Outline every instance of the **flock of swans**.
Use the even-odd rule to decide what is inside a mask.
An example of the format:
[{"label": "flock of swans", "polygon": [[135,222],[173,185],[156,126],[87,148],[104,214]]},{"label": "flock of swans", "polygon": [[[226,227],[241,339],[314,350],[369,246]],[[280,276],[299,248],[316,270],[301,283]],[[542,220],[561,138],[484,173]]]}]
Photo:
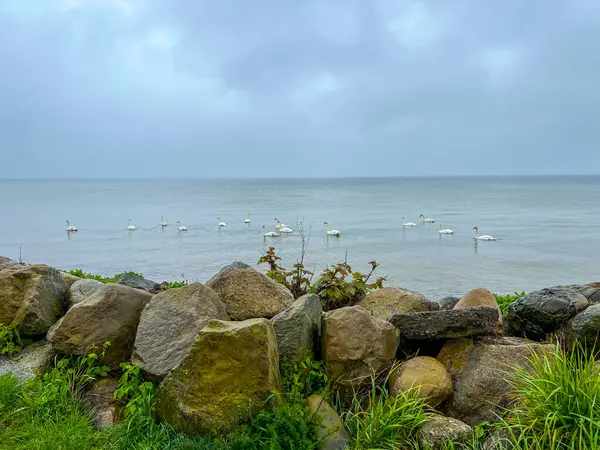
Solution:
[{"label": "flock of swans", "polygon": [[[277,218],[274,218],[275,225],[273,230],[268,231],[265,225],[262,226],[262,233],[264,237],[277,237],[281,234],[288,234],[293,233],[293,230],[287,226]],[[329,223],[325,220],[325,234],[329,236],[341,237],[341,231],[336,229],[331,229]],[[497,241],[495,237],[488,235],[478,235],[478,226],[474,226],[475,236],[473,237],[477,240],[490,241]],[[454,231],[447,228],[443,228],[442,222],[439,222],[439,235],[453,235]],[[413,222],[408,222],[404,215],[402,228],[413,228],[418,226]],[[78,228],[70,224],[69,219],[66,222],[66,232],[78,232]],[[422,224],[435,223],[436,219],[428,218],[421,214],[420,217]],[[187,226],[178,221],[176,223],[176,229],[181,232],[185,232],[188,230]],[[219,217],[217,217],[217,226],[221,229],[228,225]],[[137,229],[133,224],[130,218],[126,229],[132,231]],[[162,215],[160,225],[164,230],[168,224]],[[246,224],[251,224],[251,214],[248,214],[244,222]]]}]

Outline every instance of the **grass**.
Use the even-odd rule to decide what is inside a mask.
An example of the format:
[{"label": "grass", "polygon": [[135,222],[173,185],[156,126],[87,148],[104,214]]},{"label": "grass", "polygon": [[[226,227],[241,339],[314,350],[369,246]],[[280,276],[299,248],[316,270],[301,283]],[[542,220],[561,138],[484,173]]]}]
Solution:
[{"label": "grass", "polygon": [[505,316],[508,313],[508,309],[510,305],[526,295],[526,292],[514,292],[513,294],[509,294],[503,295],[493,294],[500,309]]},{"label": "grass", "polygon": [[[106,284],[111,283],[115,283],[122,275],[128,274],[142,278],[144,278],[142,274],[131,271],[124,272],[115,274],[111,277],[106,277],[101,275],[84,272],[83,270],[79,269],[73,269],[68,271],[64,271],[67,273],[83,279],[92,279]],[[166,282],[167,288],[177,288],[185,286],[189,283],[185,280],[180,281],[176,281]]]}]

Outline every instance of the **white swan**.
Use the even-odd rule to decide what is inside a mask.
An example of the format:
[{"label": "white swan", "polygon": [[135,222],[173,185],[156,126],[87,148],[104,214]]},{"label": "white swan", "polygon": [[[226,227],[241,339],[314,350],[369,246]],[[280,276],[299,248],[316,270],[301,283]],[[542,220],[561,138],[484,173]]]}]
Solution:
[{"label": "white swan", "polygon": [[496,238],[489,235],[484,235],[478,236],[478,227],[476,226],[472,229],[475,230],[475,239],[489,241],[493,241],[497,240]]},{"label": "white swan", "polygon": [[180,221],[177,221],[176,223],[178,226],[178,231],[186,231],[188,230],[186,226],[185,225],[181,225]]},{"label": "white swan", "polygon": [[218,222],[218,226],[221,227],[225,227],[226,225],[226,223],[222,221],[220,217],[217,218]]},{"label": "white swan", "polygon": [[161,224],[160,222],[161,227],[165,227],[169,225],[168,224],[164,219],[164,216],[161,216]]},{"label": "white swan", "polygon": [[280,235],[277,232],[273,231],[266,232],[266,226],[264,225],[262,226],[263,232],[263,236],[268,237],[276,237]]},{"label": "white swan", "polygon": [[277,218],[273,219],[275,220],[276,224],[275,228],[280,231],[284,228],[286,228],[288,227]]},{"label": "white swan", "polygon": [[406,218],[407,217],[403,216],[403,227],[416,227],[416,224],[413,222],[406,222]]},{"label": "white swan", "polygon": [[249,223],[251,223],[251,215],[250,212],[247,216],[247,218],[243,221],[248,224]]},{"label": "white swan", "polygon": [[424,223],[434,223],[435,221],[434,219],[430,218],[424,218],[426,217],[422,214],[421,213],[420,217]]},{"label": "white swan", "polygon": [[66,226],[67,224],[66,231],[70,232],[74,232],[78,231],[77,227],[70,225],[70,224],[69,220],[66,220]]},{"label": "white swan", "polygon": [[328,222],[324,222],[324,225],[326,225],[326,233],[327,235],[340,236],[341,234],[342,233],[338,230],[337,229],[331,230]]},{"label": "white swan", "polygon": [[128,225],[127,229],[130,230],[134,230],[136,229],[135,225],[131,224],[131,219],[128,220]]},{"label": "white swan", "polygon": [[442,222],[440,222],[439,225],[439,229],[438,233],[441,234],[454,234],[454,231],[450,229],[442,229]]}]

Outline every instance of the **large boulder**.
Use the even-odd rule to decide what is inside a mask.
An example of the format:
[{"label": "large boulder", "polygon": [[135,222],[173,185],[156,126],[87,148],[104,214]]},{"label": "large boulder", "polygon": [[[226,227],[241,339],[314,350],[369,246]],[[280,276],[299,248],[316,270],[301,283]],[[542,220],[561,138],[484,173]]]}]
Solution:
[{"label": "large boulder", "polygon": [[69,289],[70,293],[70,301],[71,305],[80,303],[86,299],[99,290],[104,288],[106,285],[99,281],[92,279],[80,279],[74,282]]},{"label": "large boulder", "polygon": [[507,320],[508,330],[511,334],[537,340],[543,340],[550,334],[567,324],[570,319],[589,305],[587,298],[572,287],[562,286],[557,286],[532,292],[521,298],[510,305]]},{"label": "large boulder", "polygon": [[419,396],[430,406],[435,407],[449,398],[452,394],[452,378],[450,374],[440,362],[434,358],[426,356],[418,356],[402,363],[390,374],[389,381],[391,395],[395,396],[402,392],[406,392],[414,389],[419,391]]},{"label": "large boulder", "polygon": [[581,294],[585,296],[590,304],[600,303],[600,283],[596,282],[595,283],[591,283],[584,285],[574,285],[566,286],[572,288]]},{"label": "large boulder", "polygon": [[313,417],[317,418],[316,436],[319,442],[318,450],[342,450],[348,448],[350,443],[350,437],[344,423],[334,409],[325,401],[323,397],[316,395],[312,395],[307,398],[307,407]]},{"label": "large boulder", "polygon": [[359,302],[359,305],[372,312],[375,317],[386,320],[393,314],[427,311],[439,309],[439,305],[435,302],[430,301],[423,295],[417,292],[405,289],[391,287],[387,287],[375,291],[367,295],[364,299]]},{"label": "large boulder", "polygon": [[212,320],[198,334],[189,351],[181,362],[160,384],[156,396],[156,413],[159,420],[167,422],[177,430],[196,435],[226,430],[241,422],[248,420],[263,409],[276,401],[281,390],[275,330],[269,320],[258,318],[240,322]]},{"label": "large boulder", "polygon": [[229,320],[225,307],[215,292],[210,288],[200,283],[193,283],[184,287],[168,290],[154,296],[142,312],[136,336],[132,358],[132,363],[138,363],[147,376],[156,380],[161,380],[175,367],[181,362],[192,345],[199,331],[203,329],[211,319]]},{"label": "large boulder", "polygon": [[439,302],[439,309],[446,310],[453,309],[456,304],[460,301],[460,297],[449,296],[442,298]]},{"label": "large boulder", "polygon": [[471,443],[472,437],[472,428],[468,425],[454,418],[436,414],[426,422],[425,422],[419,431],[418,436],[419,448],[429,450],[441,450],[446,449],[449,441],[456,445],[467,445]]},{"label": "large boulder", "polygon": [[0,361],[0,376],[10,371],[18,379],[22,381],[33,378],[37,375],[41,374],[50,369],[54,361],[55,352],[49,342],[43,340],[35,343],[24,348],[20,354],[13,359],[4,358],[0,357],[4,362]]},{"label": "large boulder", "polygon": [[318,353],[320,341],[322,316],[323,314],[321,303],[319,297],[313,294],[307,294],[297,299],[289,308],[275,316],[271,320],[277,336],[277,344],[280,357],[284,356],[299,359],[308,354],[312,356]]},{"label": "large boulder", "polygon": [[82,280],[82,278],[76,276],[66,272],[61,272],[61,274],[68,288],[69,288],[77,281]]},{"label": "large boulder", "polygon": [[59,271],[46,265],[32,265],[28,266],[10,265],[0,271],[0,325],[17,325],[22,337],[38,338],[44,336],[49,329],[67,309],[68,292],[67,287]]},{"label": "large boulder", "polygon": [[400,333],[393,325],[386,321],[375,317],[367,310],[359,306],[341,308],[325,313],[323,317],[323,328],[322,349],[323,359],[329,378],[343,386],[355,386],[365,382],[374,373],[376,374],[386,368],[394,357],[398,348]]},{"label": "large boulder", "polygon": [[57,351],[65,354],[82,356],[88,354],[93,345],[101,350],[105,341],[110,341],[110,345],[106,350],[102,362],[116,367],[121,362],[130,360],[141,311],[151,298],[151,293],[116,284],[108,284],[102,289],[97,291],[85,300],[73,306],[48,332],[48,339]]},{"label": "large boulder", "polygon": [[116,280],[116,284],[121,284],[133,288],[143,290],[150,293],[156,294],[162,291],[161,284],[155,282],[151,280],[129,273],[124,273]]},{"label": "large boulder", "polygon": [[235,262],[223,268],[206,283],[217,293],[225,305],[227,312],[232,320],[244,320],[252,318],[271,318],[287,308],[294,300],[292,293],[284,286],[276,282],[242,262]]},{"label": "large boulder", "polygon": [[463,309],[477,307],[489,307],[497,309],[498,313],[498,320],[496,329],[494,330],[495,334],[502,334],[504,329],[502,313],[495,298],[489,290],[481,288],[473,289],[466,293],[456,304],[453,309]]},{"label": "large boulder", "polygon": [[453,380],[453,393],[445,408],[446,414],[473,426],[485,421],[495,421],[497,416],[508,403],[511,390],[508,380],[516,367],[525,368],[530,368],[529,359],[534,353],[551,355],[555,350],[555,346],[550,344],[542,344],[519,338],[499,337],[486,337],[478,339],[460,339],[448,341],[444,346],[437,359],[445,366],[452,376]]},{"label": "large boulder", "polygon": [[571,346],[578,342],[582,343],[586,346],[591,347],[598,347],[598,342],[600,339],[600,303],[598,304],[594,304],[578,314],[569,323],[567,332],[568,340]]},{"label": "large boulder", "polygon": [[475,307],[464,309],[443,310],[392,315],[389,320],[402,334],[403,338],[414,340],[427,340],[444,339],[492,334],[497,327],[499,314],[497,308],[483,307]]}]

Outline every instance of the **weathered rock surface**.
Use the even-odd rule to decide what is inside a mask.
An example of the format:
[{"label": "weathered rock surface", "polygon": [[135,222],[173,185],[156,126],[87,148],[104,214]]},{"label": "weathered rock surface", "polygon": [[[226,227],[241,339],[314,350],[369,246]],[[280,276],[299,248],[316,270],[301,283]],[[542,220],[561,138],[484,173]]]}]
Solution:
[{"label": "weathered rock surface", "polygon": [[407,392],[414,389],[419,391],[419,395],[430,406],[435,407],[447,399],[452,395],[452,378],[450,374],[440,362],[434,358],[426,356],[418,356],[402,363],[390,374],[389,381],[391,395],[395,396],[402,392]]},{"label": "weathered rock surface", "polygon": [[229,320],[225,307],[215,292],[210,288],[200,283],[193,283],[184,287],[168,290],[154,296],[142,312],[136,336],[132,358],[132,363],[138,363],[147,376],[156,380],[161,380],[175,367],[181,362],[192,345],[199,331],[203,329],[211,319]]},{"label": "weathered rock surface", "polygon": [[311,414],[315,416],[319,424],[316,430],[317,439],[321,442],[317,448],[320,450],[342,450],[348,448],[350,441],[350,437],[344,423],[333,408],[320,396],[314,395],[307,398],[307,406]]},{"label": "weathered rock surface", "polygon": [[509,312],[507,316],[508,331],[512,334],[519,336],[525,336],[531,339],[540,340],[544,339],[551,333],[562,327],[579,312],[586,308],[589,304],[587,298],[572,288],[564,286],[558,286],[531,292],[509,306]]},{"label": "weathered rock surface", "polygon": [[59,271],[45,265],[33,265],[27,266],[11,265],[0,270],[0,325],[17,325],[22,337],[38,338],[44,336],[48,330],[66,310],[68,294],[66,285]]},{"label": "weathered rock surface", "polygon": [[265,407],[267,399],[277,400],[271,395],[281,392],[275,330],[269,320],[257,318],[240,322],[211,320],[198,334],[195,341],[183,360],[163,381],[159,386],[156,398],[156,412],[159,419],[168,423],[176,429],[195,435],[224,430],[249,419]]},{"label": "weathered rock surface", "polygon": [[322,317],[323,313],[320,300],[318,296],[313,294],[308,294],[299,298],[287,309],[271,319],[277,336],[277,345],[280,356],[286,356],[294,358],[302,358],[308,353],[313,356],[318,353],[319,349],[321,330]]},{"label": "weathered rock surface", "polygon": [[65,272],[61,272],[64,281],[68,288],[69,288],[77,281],[82,280],[82,279],[74,275]]},{"label": "weathered rock surface", "polygon": [[600,304],[594,304],[578,314],[569,322],[567,335],[572,346],[575,342],[579,342],[591,347],[598,343],[600,339]]},{"label": "weathered rock surface", "polygon": [[496,329],[494,330],[495,334],[502,334],[504,329],[502,313],[495,298],[489,290],[480,288],[472,289],[459,300],[454,307],[454,309],[463,309],[477,307],[489,307],[497,309],[498,313],[498,320]]},{"label": "weathered rock surface", "polygon": [[453,309],[456,304],[460,299],[460,297],[448,296],[443,298],[442,298],[439,303],[440,309],[445,310]]},{"label": "weathered rock surface", "polygon": [[359,306],[341,308],[325,313],[323,317],[323,330],[322,349],[323,359],[329,378],[337,382],[341,385],[350,386],[358,385],[368,380],[373,372],[378,373],[386,367],[394,357],[399,343],[399,331],[388,322],[375,317],[367,310]]},{"label": "weathered rock surface", "polygon": [[102,362],[114,366],[121,362],[130,360],[141,311],[151,298],[151,294],[140,290],[121,285],[109,284],[102,289],[97,291],[85,300],[73,306],[50,330],[47,338],[58,352],[73,355],[84,355],[88,354],[92,345],[97,346],[100,350],[107,340],[112,344],[107,348]]},{"label": "weathered rock surface", "polygon": [[454,418],[438,415],[434,415],[434,417],[426,422],[421,428],[418,434],[418,440],[421,448],[429,450],[441,450],[446,448],[444,445],[451,441],[455,444],[466,444],[470,443],[472,434],[472,428],[468,425]]},{"label": "weathered rock surface", "polygon": [[208,281],[207,285],[217,293],[225,305],[229,317],[233,320],[244,320],[252,318],[271,318],[290,306],[294,299],[292,293],[284,286],[272,280],[256,270],[241,262],[235,262],[225,267]]},{"label": "weathered rock surface", "polygon": [[90,388],[84,393],[83,400],[85,404],[90,411],[94,425],[99,429],[102,429],[119,423],[123,420],[120,402],[114,398],[114,393],[118,386],[118,378],[106,377],[93,382]]},{"label": "weathered rock surface", "polygon": [[375,317],[386,320],[393,314],[428,311],[439,309],[439,305],[435,302],[430,301],[423,295],[417,292],[405,289],[390,287],[386,287],[375,291],[367,295],[364,299],[359,302],[360,306],[372,312]]},{"label": "weathered rock surface", "polygon": [[0,357],[4,362],[0,361],[0,375],[10,372],[17,378],[22,381],[33,378],[38,374],[44,372],[51,367],[54,361],[55,352],[48,341],[42,340],[24,348],[22,352],[12,360],[6,358]]},{"label": "weathered rock surface", "polygon": [[453,394],[443,411],[448,415],[458,419],[472,426],[482,422],[494,420],[502,408],[506,406],[509,399],[510,388],[507,380],[515,367],[529,367],[528,362],[532,352],[549,354],[555,351],[555,346],[550,344],[541,344],[518,338],[496,337],[489,336],[478,339],[458,339],[447,342],[437,358],[451,374],[453,379]]},{"label": "weathered rock surface", "polygon": [[90,279],[80,279],[72,284],[69,290],[70,292],[70,301],[71,305],[80,303],[86,299],[99,290],[104,288],[106,285],[96,280]]},{"label": "weathered rock surface", "polygon": [[150,293],[156,294],[162,291],[161,285],[151,280],[128,273],[124,273],[117,279],[116,284],[119,284],[131,287],[132,288],[143,290]]},{"label": "weathered rock surface", "polygon": [[426,340],[455,338],[490,334],[494,332],[498,322],[498,310],[490,307],[474,307],[472,308],[434,311],[393,315],[388,321],[399,329],[405,339],[418,340],[422,339]]},{"label": "weathered rock surface", "polygon": [[566,286],[571,287],[581,294],[585,296],[590,304],[600,303],[600,283],[591,283],[584,285],[578,285]]}]

